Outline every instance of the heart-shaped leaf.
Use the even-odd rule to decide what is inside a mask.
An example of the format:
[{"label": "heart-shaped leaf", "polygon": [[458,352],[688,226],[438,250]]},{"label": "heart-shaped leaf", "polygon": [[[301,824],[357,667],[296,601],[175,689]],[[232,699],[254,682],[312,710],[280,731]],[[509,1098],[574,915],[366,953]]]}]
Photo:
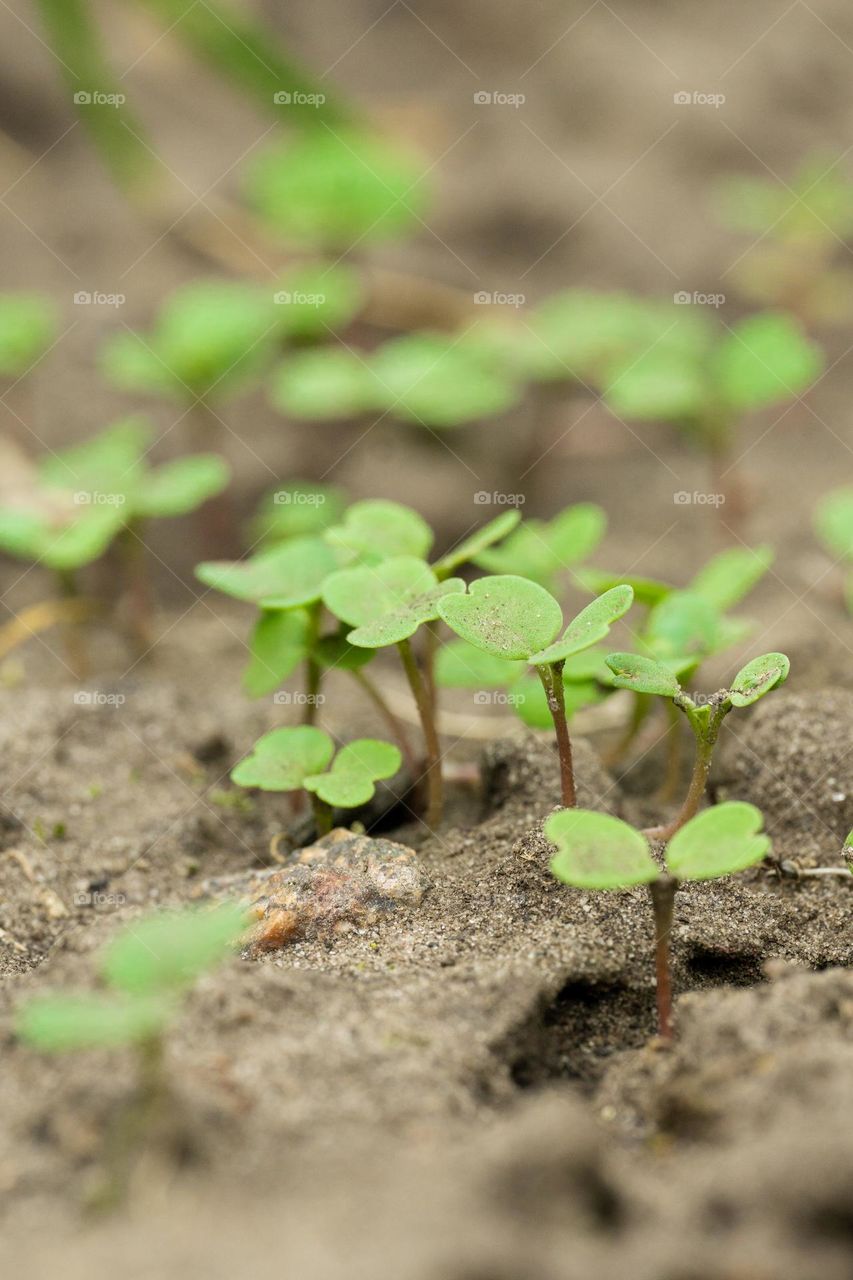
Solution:
[{"label": "heart-shaped leaf", "polygon": [[536,583],[514,575],[499,575],[475,580],[470,586],[468,594],[450,595],[439,601],[439,615],[457,635],[496,657],[514,660],[525,659],[553,641],[562,623],[562,612],[558,603],[550,593]]},{"label": "heart-shaped leaf", "polygon": [[365,626],[404,607],[438,585],[435,575],[425,561],[410,555],[400,555],[376,565],[359,565],[352,568],[339,570],[327,578],[323,586],[323,600],[330,612],[342,621],[354,627]]},{"label": "heart-shaped leaf", "polygon": [[720,343],[712,362],[713,385],[732,409],[742,411],[758,409],[798,396],[817,378],[824,366],[824,358],[820,348],[809,341],[794,318],[785,313],[765,312],[740,321]]},{"label": "heart-shaped leaf", "polygon": [[673,836],[666,849],[666,864],[671,873],[679,879],[705,880],[735,873],[760,861],[770,850],[770,838],[762,832],[763,816],[755,806],[742,802],[728,802],[706,809],[693,818]]},{"label": "heart-shaped leaf", "polygon": [[231,779],[238,785],[272,791],[292,791],[302,788],[306,776],[324,771],[333,757],[334,745],[328,734],[313,726],[304,725],[276,729],[261,737],[255,744],[251,751],[231,772]]},{"label": "heart-shaped leaf", "polygon": [[786,655],[779,653],[769,653],[753,659],[738,672],[729,690],[729,698],[734,707],[743,707],[751,705],[772,689],[785,682],[790,670],[790,662]]},{"label": "heart-shaped leaf", "polygon": [[668,667],[662,663],[638,654],[628,653],[614,653],[607,656],[606,663],[613,674],[612,684],[618,688],[627,688],[639,693],[645,693],[669,697],[677,697],[681,692],[681,686]]},{"label": "heart-shaped leaf", "polygon": [[271,692],[290,676],[307,654],[309,642],[309,619],[305,610],[263,610],[248,642],[251,656],[242,678],[243,688],[250,697],[260,697]]},{"label": "heart-shaped leaf", "polygon": [[640,833],[626,823],[610,815],[582,809],[568,809],[551,815],[544,824],[544,834],[559,850],[551,863],[552,873],[563,882],[583,889],[618,890],[653,881],[660,875],[660,870],[650,855],[648,843]]},{"label": "heart-shaped leaf", "polygon": [[342,548],[369,563],[377,563],[390,557],[410,556],[424,559],[432,546],[433,534],[429,526],[418,513],[403,505],[389,500],[365,500],[354,504],[348,509],[342,522],[328,531],[327,538],[330,544]]},{"label": "heart-shaped leaf", "polygon": [[768,545],[763,545],[754,549],[737,547],[730,548],[713,557],[696,576],[688,589],[688,593],[701,596],[719,611],[724,612],[740,602],[764,575],[774,560],[773,549]]},{"label": "heart-shaped leaf", "polygon": [[192,910],[163,912],[136,922],[109,945],[104,953],[101,967],[105,978],[112,987],[132,993],[173,992],[192,984],[202,972],[225,959],[238,941],[247,924],[246,910],[230,903],[208,910]]},{"label": "heart-shaped leaf", "polygon": [[224,561],[204,562],[196,567],[196,576],[206,585],[238,599],[255,603],[270,609],[285,609],[307,604],[319,599],[325,578],[337,568],[337,560],[333,550],[321,537],[305,537],[292,540],[244,561],[230,562]]},{"label": "heart-shaped leaf", "polygon": [[523,661],[510,661],[497,657],[462,639],[455,639],[443,645],[438,651],[435,670],[437,683],[443,687],[473,689],[498,689],[508,687],[524,674],[528,664]]},{"label": "heart-shaped leaf", "polygon": [[133,515],[143,517],[173,517],[190,513],[226,488],[230,478],[230,467],[221,456],[214,454],[198,454],[181,458],[161,466],[149,473],[140,484],[133,503]]},{"label": "heart-shaped leaf", "polygon": [[628,585],[620,584],[601,595],[584,608],[571,622],[561,638],[553,644],[529,657],[529,661],[535,665],[543,665],[561,661],[591,646],[608,635],[611,624],[627,612],[633,601],[633,589]]},{"label": "heart-shaped leaf", "polygon": [[488,547],[506,537],[518,524],[521,518],[519,509],[512,509],[501,514],[471,535],[464,539],[433,566],[438,578],[445,576],[461,564],[471,562]]},{"label": "heart-shaped leaf", "polygon": [[24,1042],[41,1051],[54,1053],[91,1048],[113,1048],[151,1038],[159,1033],[175,1011],[173,1002],[161,995],[125,997],[94,994],[37,997],[24,1006],[16,1022],[16,1032]]},{"label": "heart-shaped leaf", "polygon": [[380,740],[358,739],[345,746],[337,755],[329,771],[305,777],[304,788],[314,793],[324,802],[337,808],[354,808],[367,803],[374,795],[376,781],[393,776],[400,768],[402,760],[401,753],[396,746]]}]

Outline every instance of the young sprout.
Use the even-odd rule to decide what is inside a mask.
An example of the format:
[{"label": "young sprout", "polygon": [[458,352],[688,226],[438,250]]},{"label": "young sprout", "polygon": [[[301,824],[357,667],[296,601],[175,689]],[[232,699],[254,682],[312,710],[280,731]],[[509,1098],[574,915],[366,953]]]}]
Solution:
[{"label": "young sprout", "polygon": [[564,810],[550,816],[543,825],[546,838],[558,848],[550,866],[553,873],[561,882],[583,889],[617,891],[644,884],[649,885],[655,919],[656,992],[659,1034],[666,1042],[672,1038],[672,987],[670,965],[670,946],[676,890],[684,880],[702,881],[733,874],[760,862],[770,851],[770,839],[762,832],[763,818],[758,808],[743,802],[727,802],[702,811],[670,836],[665,851],[665,872],[652,858],[646,836],[616,817],[588,810]]},{"label": "young sprout", "polygon": [[844,598],[849,613],[853,614],[853,486],[846,486],[830,491],[819,501],[814,513],[814,524],[817,535],[831,555],[843,563],[845,572],[844,585]]},{"label": "young sprout", "polygon": [[147,520],[189,514],[226,488],[229,478],[228,464],[216,454],[198,454],[151,468],[145,459],[151,433],[143,421],[131,418],[70,449],[40,458],[28,487],[0,505],[0,549],[18,557],[40,563],[56,573],[63,596],[78,596],[77,572],[101,556],[115,540],[123,554],[133,636],[141,648],[148,644],[149,600],[145,570],[143,533]]},{"label": "young sprout", "polygon": [[438,619],[440,603],[450,594],[465,592],[464,580],[457,578],[447,578],[441,581],[427,563],[414,555],[399,555],[375,565],[367,564],[341,570],[329,576],[323,585],[323,599],[330,612],[352,628],[345,637],[352,646],[374,650],[396,644],[419,713],[427,757],[426,778],[428,795],[427,824],[434,829],[440,822],[443,810],[443,792],[440,748],[431,693],[410,641],[421,625]]},{"label": "young sprout", "polygon": [[721,724],[732,709],[750,706],[786,681],[791,664],[784,654],[770,653],[753,659],[738,672],[731,686],[711,695],[698,704],[685,693],[670,666],[642,655],[627,653],[613,653],[605,660],[613,675],[613,682],[616,687],[671,699],[674,706],[685,714],[695,738],[695,760],[690,784],[680,811],[670,823],[649,832],[654,838],[667,840],[690,820],[697,811],[704,795]]},{"label": "young sprout", "polygon": [[527,519],[499,545],[485,549],[473,558],[478,567],[495,574],[511,574],[527,578],[554,592],[560,572],[572,570],[595,551],[605,534],[607,521],[604,511],[595,504],[583,503],[567,507],[549,521]]},{"label": "young sprout", "polygon": [[565,806],[574,807],[576,799],[571,742],[567,724],[563,672],[567,659],[589,648],[608,635],[611,624],[626,613],[632,603],[633,593],[630,587],[621,584],[596,599],[572,620],[558,640],[563,623],[562,609],[556,599],[537,583],[515,575],[498,575],[475,580],[466,594],[448,595],[437,602],[439,615],[457,635],[494,658],[524,662],[534,667],[543,687],[556,733],[560,759],[562,799]]},{"label": "young sprout", "polygon": [[[793,317],[779,311],[754,315],[728,327],[720,335],[694,315],[675,318],[654,342],[637,348],[612,365],[605,381],[604,401],[621,418],[672,421],[701,444],[714,467],[713,482],[724,489],[734,467],[729,459],[739,419],[745,414],[794,399],[808,388],[824,368],[823,352],[804,335]],[[720,513],[736,521],[742,505],[737,494],[728,494],[737,500]]]},{"label": "young sprout", "polygon": [[355,809],[369,802],[374,794],[376,781],[391,777],[398,772],[402,761],[401,753],[396,746],[379,740],[359,739],[348,744],[336,754],[333,740],[328,734],[312,725],[273,730],[258,740],[250,753],[231,772],[231,779],[241,786],[270,791],[293,792],[305,790],[311,793],[317,832],[322,835],[331,830],[334,809]]},{"label": "young sprout", "polygon": [[821,325],[847,321],[850,315],[850,271],[836,262],[839,247],[853,234],[853,184],[832,156],[818,154],[807,158],[789,184],[762,178],[729,175],[720,186],[715,203],[720,221],[731,230],[750,236],[750,248],[736,260],[735,278],[742,292],[763,306],[780,306],[795,312],[804,323]]},{"label": "young sprout", "polygon": [[225,959],[237,944],[248,922],[244,911],[236,906],[222,906],[210,911],[165,912],[134,923],[119,934],[101,955],[100,969],[106,992],[35,997],[20,1009],[16,1029],[21,1040],[42,1052],[55,1053],[77,1050],[134,1047],[138,1061],[138,1090],[116,1127],[109,1155],[103,1194],[113,1201],[123,1198],[132,1161],[151,1127],[170,1101],[164,1066],[165,1036],[191,986],[200,975]]}]

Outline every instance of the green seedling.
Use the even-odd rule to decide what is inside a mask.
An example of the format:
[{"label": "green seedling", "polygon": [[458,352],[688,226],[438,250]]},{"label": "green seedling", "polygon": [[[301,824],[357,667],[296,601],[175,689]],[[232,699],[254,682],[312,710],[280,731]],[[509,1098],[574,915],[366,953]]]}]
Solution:
[{"label": "green seedling", "polygon": [[262,501],[251,525],[251,542],[264,550],[295,537],[307,535],[321,535],[340,520],[346,505],[345,495],[337,487],[309,481],[296,481],[269,492]]},{"label": "green seedling", "polygon": [[354,243],[369,244],[392,239],[416,229],[427,206],[420,168],[413,156],[382,137],[354,130],[325,128],[308,131],[299,138],[266,151],[250,166],[246,187],[249,202],[274,231],[286,241],[303,247],[341,252],[350,250]]},{"label": "green seedling", "polygon": [[667,839],[664,871],[652,857],[646,836],[616,817],[588,810],[559,811],[545,821],[544,835],[558,850],[551,863],[551,871],[561,882],[586,890],[618,891],[645,884],[649,887],[655,919],[656,994],[659,1034],[665,1042],[672,1039],[672,992],[670,945],[676,892],[681,882],[710,880],[745,870],[765,858],[770,850],[770,838],[762,832],[763,818],[757,807],[741,802],[728,802],[703,810]]},{"label": "green seedling", "polygon": [[723,488],[722,498],[730,504],[726,513],[718,503],[717,512],[735,521],[741,513],[742,504],[725,484],[733,469],[730,457],[739,419],[745,414],[796,399],[814,382],[824,367],[823,352],[808,340],[792,317],[782,312],[766,312],[749,317],[717,333],[710,324],[698,323],[696,315],[673,315],[671,325],[651,344],[644,345],[613,363],[604,382],[604,399],[610,409],[622,418],[674,422],[705,451],[714,469],[714,483]]},{"label": "green seedling", "polygon": [[534,667],[543,687],[555,729],[559,751],[563,802],[568,808],[577,804],[571,745],[566,713],[563,671],[567,660],[589,648],[608,635],[611,624],[626,613],[632,603],[633,593],[629,586],[620,585],[596,599],[571,621],[558,639],[563,623],[562,609],[556,599],[539,584],[515,575],[498,575],[475,580],[466,594],[450,594],[438,600],[438,614],[457,635],[494,658],[525,663]]},{"label": "green seedling", "polygon": [[396,746],[380,740],[359,739],[348,744],[335,754],[334,742],[328,734],[316,727],[304,725],[273,730],[257,741],[249,755],[232,770],[231,779],[239,785],[268,791],[289,792],[307,791],[311,794],[317,831],[322,835],[331,830],[334,809],[358,809],[372,799],[377,781],[391,777],[398,772],[402,762],[401,752]]},{"label": "green seedling", "polygon": [[832,556],[844,565],[844,597],[848,611],[853,615],[853,486],[845,486],[827,493],[819,502],[814,513],[814,527],[820,540]]},{"label": "green seedling", "polygon": [[385,414],[434,429],[447,429],[502,413],[518,401],[522,389],[507,364],[494,361],[454,338],[437,334],[417,333],[393,339],[369,354],[331,347],[291,355],[274,373],[270,389],[272,406],[289,415],[307,419],[353,418],[366,413]]},{"label": "green seedling", "polygon": [[115,541],[122,552],[133,636],[142,647],[148,644],[149,596],[144,560],[144,531],[148,520],[188,515],[225,489],[230,476],[225,460],[214,454],[191,455],[151,469],[145,457],[152,433],[141,419],[129,419],[66,451],[43,456],[28,477],[28,483],[0,506],[0,549],[12,555],[41,564],[55,572],[64,596],[77,597],[79,570],[102,556]]},{"label": "green seedling", "polygon": [[561,572],[572,571],[595,551],[605,534],[607,522],[605,512],[595,504],[583,503],[567,507],[549,521],[531,519],[525,521],[498,545],[487,548],[473,558],[477,566],[493,574],[509,574],[529,578],[553,593],[556,589]]},{"label": "green seedling", "polygon": [[718,691],[698,703],[685,693],[671,665],[642,655],[627,653],[613,653],[605,660],[613,675],[613,685],[618,688],[628,688],[638,693],[666,698],[686,716],[695,740],[694,766],[688,790],[679,812],[670,823],[649,833],[659,839],[669,839],[695,815],[704,796],[720,728],[724,719],[732,710],[748,707],[785,682],[790,670],[789,658],[779,653],[769,653],[753,659],[738,672],[729,688]]},{"label": "green seedling", "polygon": [[[222,961],[233,950],[248,922],[244,910],[231,905],[208,911],[165,912],[134,923],[119,934],[101,955],[100,972],[107,990],[85,994],[36,997],[20,1009],[16,1031],[21,1040],[44,1053],[56,1053],[92,1049],[136,1049],[139,1079],[135,1096],[119,1117],[108,1145],[102,1202],[122,1199],[134,1159],[155,1123],[164,1124],[171,1103],[164,1063],[166,1033],[179,1014],[183,999],[200,975]],[[170,1131],[175,1119],[168,1119]]]},{"label": "green seedling", "polygon": [[734,262],[733,275],[742,293],[764,306],[779,306],[796,313],[805,324],[839,324],[850,319],[851,272],[838,264],[839,250],[853,233],[853,182],[838,169],[838,158],[817,155],[809,157],[787,185],[774,179],[731,176],[720,185],[715,202],[719,218],[730,230],[750,237],[750,243]]}]

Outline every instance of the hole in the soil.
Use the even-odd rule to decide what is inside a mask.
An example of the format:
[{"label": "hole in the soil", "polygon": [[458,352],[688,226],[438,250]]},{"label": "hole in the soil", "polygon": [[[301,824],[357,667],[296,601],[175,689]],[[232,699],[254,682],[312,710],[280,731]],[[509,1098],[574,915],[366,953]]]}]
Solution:
[{"label": "hole in the soil", "polygon": [[757,954],[747,952],[727,953],[709,948],[695,947],[687,958],[688,977],[696,981],[698,986],[734,986],[749,987],[766,980],[762,965],[762,958]]},{"label": "hole in the soil", "polygon": [[511,1072],[514,1082],[522,1089],[535,1088],[552,1079],[571,1079],[591,1090],[604,1071],[611,1055],[624,1049],[640,1047],[654,1033],[654,1014],[653,1001],[648,993],[619,984],[602,984],[574,981],[567,984],[534,1025],[530,1025],[516,1043],[517,1052],[511,1057]]}]

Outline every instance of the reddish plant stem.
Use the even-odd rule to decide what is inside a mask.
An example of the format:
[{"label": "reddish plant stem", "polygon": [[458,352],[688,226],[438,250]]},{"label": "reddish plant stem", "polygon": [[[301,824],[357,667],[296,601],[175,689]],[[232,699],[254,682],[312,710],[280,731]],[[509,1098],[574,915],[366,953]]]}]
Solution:
[{"label": "reddish plant stem", "polygon": [[440,748],[433,709],[428,690],[420,671],[409,640],[402,640],[397,646],[410,687],[418,709],[424,737],[427,761],[426,776],[428,798],[426,820],[429,827],[434,829],[440,824],[443,813],[443,787]]},{"label": "reddish plant stem", "polygon": [[649,884],[654,914],[655,932],[656,998],[659,1036],[665,1041],[672,1041],[672,985],[670,959],[670,939],[673,921],[675,892],[678,886],[677,879],[664,874]]},{"label": "reddish plant stem", "polygon": [[658,827],[647,829],[644,833],[648,838],[667,841],[696,814],[704,796],[720,726],[730,707],[725,702],[713,707],[710,718],[704,725],[688,713],[688,717],[696,739],[696,752],[690,784],[682,806],[675,818],[669,823]]},{"label": "reddish plant stem", "polygon": [[556,733],[560,763],[562,802],[567,809],[577,806],[571,741],[566,717],[564,691],[562,676],[564,661],[536,667],[543,685]]}]

